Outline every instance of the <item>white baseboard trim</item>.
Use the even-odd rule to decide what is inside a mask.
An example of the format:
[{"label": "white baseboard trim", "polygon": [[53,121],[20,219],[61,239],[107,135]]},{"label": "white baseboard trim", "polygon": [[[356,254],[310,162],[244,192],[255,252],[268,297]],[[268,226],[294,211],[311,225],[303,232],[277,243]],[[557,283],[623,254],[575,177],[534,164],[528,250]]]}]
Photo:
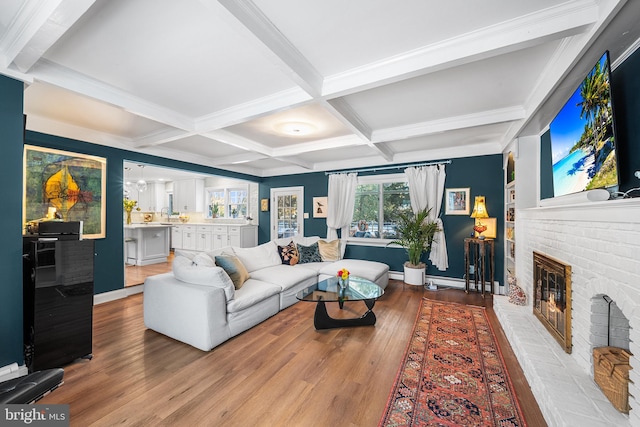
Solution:
[{"label": "white baseboard trim", "polygon": [[24,376],[28,374],[28,368],[24,365],[18,366],[16,362],[13,363],[0,368],[0,382],[1,382]]},{"label": "white baseboard trim", "polygon": [[128,297],[128,296],[143,292],[144,288],[143,284],[140,285],[132,286],[121,289],[116,290],[98,294],[94,295],[94,305],[98,305],[104,303]]},{"label": "white baseboard trim", "polygon": [[[464,289],[465,287],[465,279],[447,277],[441,276],[432,276],[426,275],[427,284],[430,280],[435,285],[451,288]],[[400,280],[404,280],[404,276],[403,272],[391,271],[390,270],[389,275],[390,279]],[[498,281],[494,281],[494,292],[497,294],[503,294],[504,288],[502,285],[501,287]]]}]

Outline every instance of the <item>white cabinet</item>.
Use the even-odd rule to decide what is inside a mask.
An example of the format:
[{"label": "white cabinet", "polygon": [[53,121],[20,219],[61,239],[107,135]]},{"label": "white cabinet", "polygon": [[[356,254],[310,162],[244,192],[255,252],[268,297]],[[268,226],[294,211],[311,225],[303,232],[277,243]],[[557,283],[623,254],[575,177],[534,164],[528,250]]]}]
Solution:
[{"label": "white cabinet", "polygon": [[165,185],[162,183],[148,183],[146,191],[138,192],[137,206],[144,212],[159,212],[164,205],[165,189]]},{"label": "white cabinet", "polygon": [[206,252],[228,246],[243,247],[252,247],[257,246],[257,226],[253,225],[199,224],[192,225],[177,225],[172,227],[172,247],[175,249],[180,249]]},{"label": "white cabinet", "polygon": [[228,226],[216,225],[212,227],[212,241],[213,249],[220,249],[228,245]]},{"label": "white cabinet", "polygon": [[167,258],[169,254],[169,237],[170,227],[166,226],[149,226],[141,224],[142,225],[133,225],[125,226],[125,238],[133,243],[127,247],[127,250],[135,250],[135,254],[127,253],[127,260],[135,259],[135,265],[142,266],[157,263],[167,262]]},{"label": "white cabinet", "polygon": [[212,227],[206,225],[204,226],[197,226],[196,240],[196,251],[209,251],[213,250],[212,237]]},{"label": "white cabinet", "polygon": [[183,231],[182,226],[173,226],[172,228],[171,241],[171,247],[174,248],[182,249],[183,245]]},{"label": "white cabinet", "polygon": [[186,179],[184,180],[178,180],[173,182],[173,199],[174,211],[183,212],[204,212],[204,179]]},{"label": "white cabinet", "polygon": [[182,227],[183,231],[182,236],[182,249],[189,250],[197,250],[196,226],[191,225],[187,226],[186,225]]},{"label": "white cabinet", "polygon": [[250,247],[257,246],[257,226],[247,225],[245,226],[229,226],[228,231],[228,241],[229,246],[240,247]]}]

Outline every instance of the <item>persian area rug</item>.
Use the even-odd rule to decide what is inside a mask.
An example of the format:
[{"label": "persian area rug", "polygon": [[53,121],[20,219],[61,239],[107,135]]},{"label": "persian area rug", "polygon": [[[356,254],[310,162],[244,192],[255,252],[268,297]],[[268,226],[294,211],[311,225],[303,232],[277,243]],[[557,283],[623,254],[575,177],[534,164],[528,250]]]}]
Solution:
[{"label": "persian area rug", "polygon": [[379,426],[526,426],[501,354],[484,308],[452,303],[436,302],[423,298],[412,335]]}]

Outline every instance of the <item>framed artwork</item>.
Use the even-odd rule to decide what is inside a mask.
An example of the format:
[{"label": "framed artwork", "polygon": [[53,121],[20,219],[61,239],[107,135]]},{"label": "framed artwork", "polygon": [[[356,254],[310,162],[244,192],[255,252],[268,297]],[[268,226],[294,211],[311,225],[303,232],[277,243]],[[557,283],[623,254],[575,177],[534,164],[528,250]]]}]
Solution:
[{"label": "framed artwork", "polygon": [[447,188],[445,191],[445,214],[450,215],[470,215],[470,204],[469,200],[470,196],[470,188]]},{"label": "framed artwork", "polygon": [[36,220],[59,218],[65,221],[83,221],[83,238],[104,238],[106,218],[106,158],[34,146],[25,145],[24,151],[23,180],[23,223]]},{"label": "framed artwork", "polygon": [[260,207],[262,212],[268,212],[269,210],[269,200],[268,198],[265,198],[261,199]]},{"label": "framed artwork", "polygon": [[313,218],[327,218],[328,197],[313,197]]}]

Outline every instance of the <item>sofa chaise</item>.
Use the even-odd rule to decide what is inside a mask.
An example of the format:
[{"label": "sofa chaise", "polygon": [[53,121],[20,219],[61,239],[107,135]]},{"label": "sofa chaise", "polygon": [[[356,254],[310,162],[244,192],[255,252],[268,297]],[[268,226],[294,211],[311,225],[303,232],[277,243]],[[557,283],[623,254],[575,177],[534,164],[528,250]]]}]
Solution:
[{"label": "sofa chaise", "polygon": [[[145,279],[143,301],[145,327],[207,352],[232,337],[256,325],[298,301],[295,296],[298,291],[337,274],[338,270],[345,268],[353,275],[371,280],[384,289],[388,283],[388,265],[378,262],[363,260],[343,259],[344,247],[340,247],[340,241],[326,242],[318,237],[296,237],[271,241],[253,248],[229,247],[206,253],[178,252],[174,259],[172,272],[151,276]],[[287,248],[295,248],[294,253],[287,253]]]}]

